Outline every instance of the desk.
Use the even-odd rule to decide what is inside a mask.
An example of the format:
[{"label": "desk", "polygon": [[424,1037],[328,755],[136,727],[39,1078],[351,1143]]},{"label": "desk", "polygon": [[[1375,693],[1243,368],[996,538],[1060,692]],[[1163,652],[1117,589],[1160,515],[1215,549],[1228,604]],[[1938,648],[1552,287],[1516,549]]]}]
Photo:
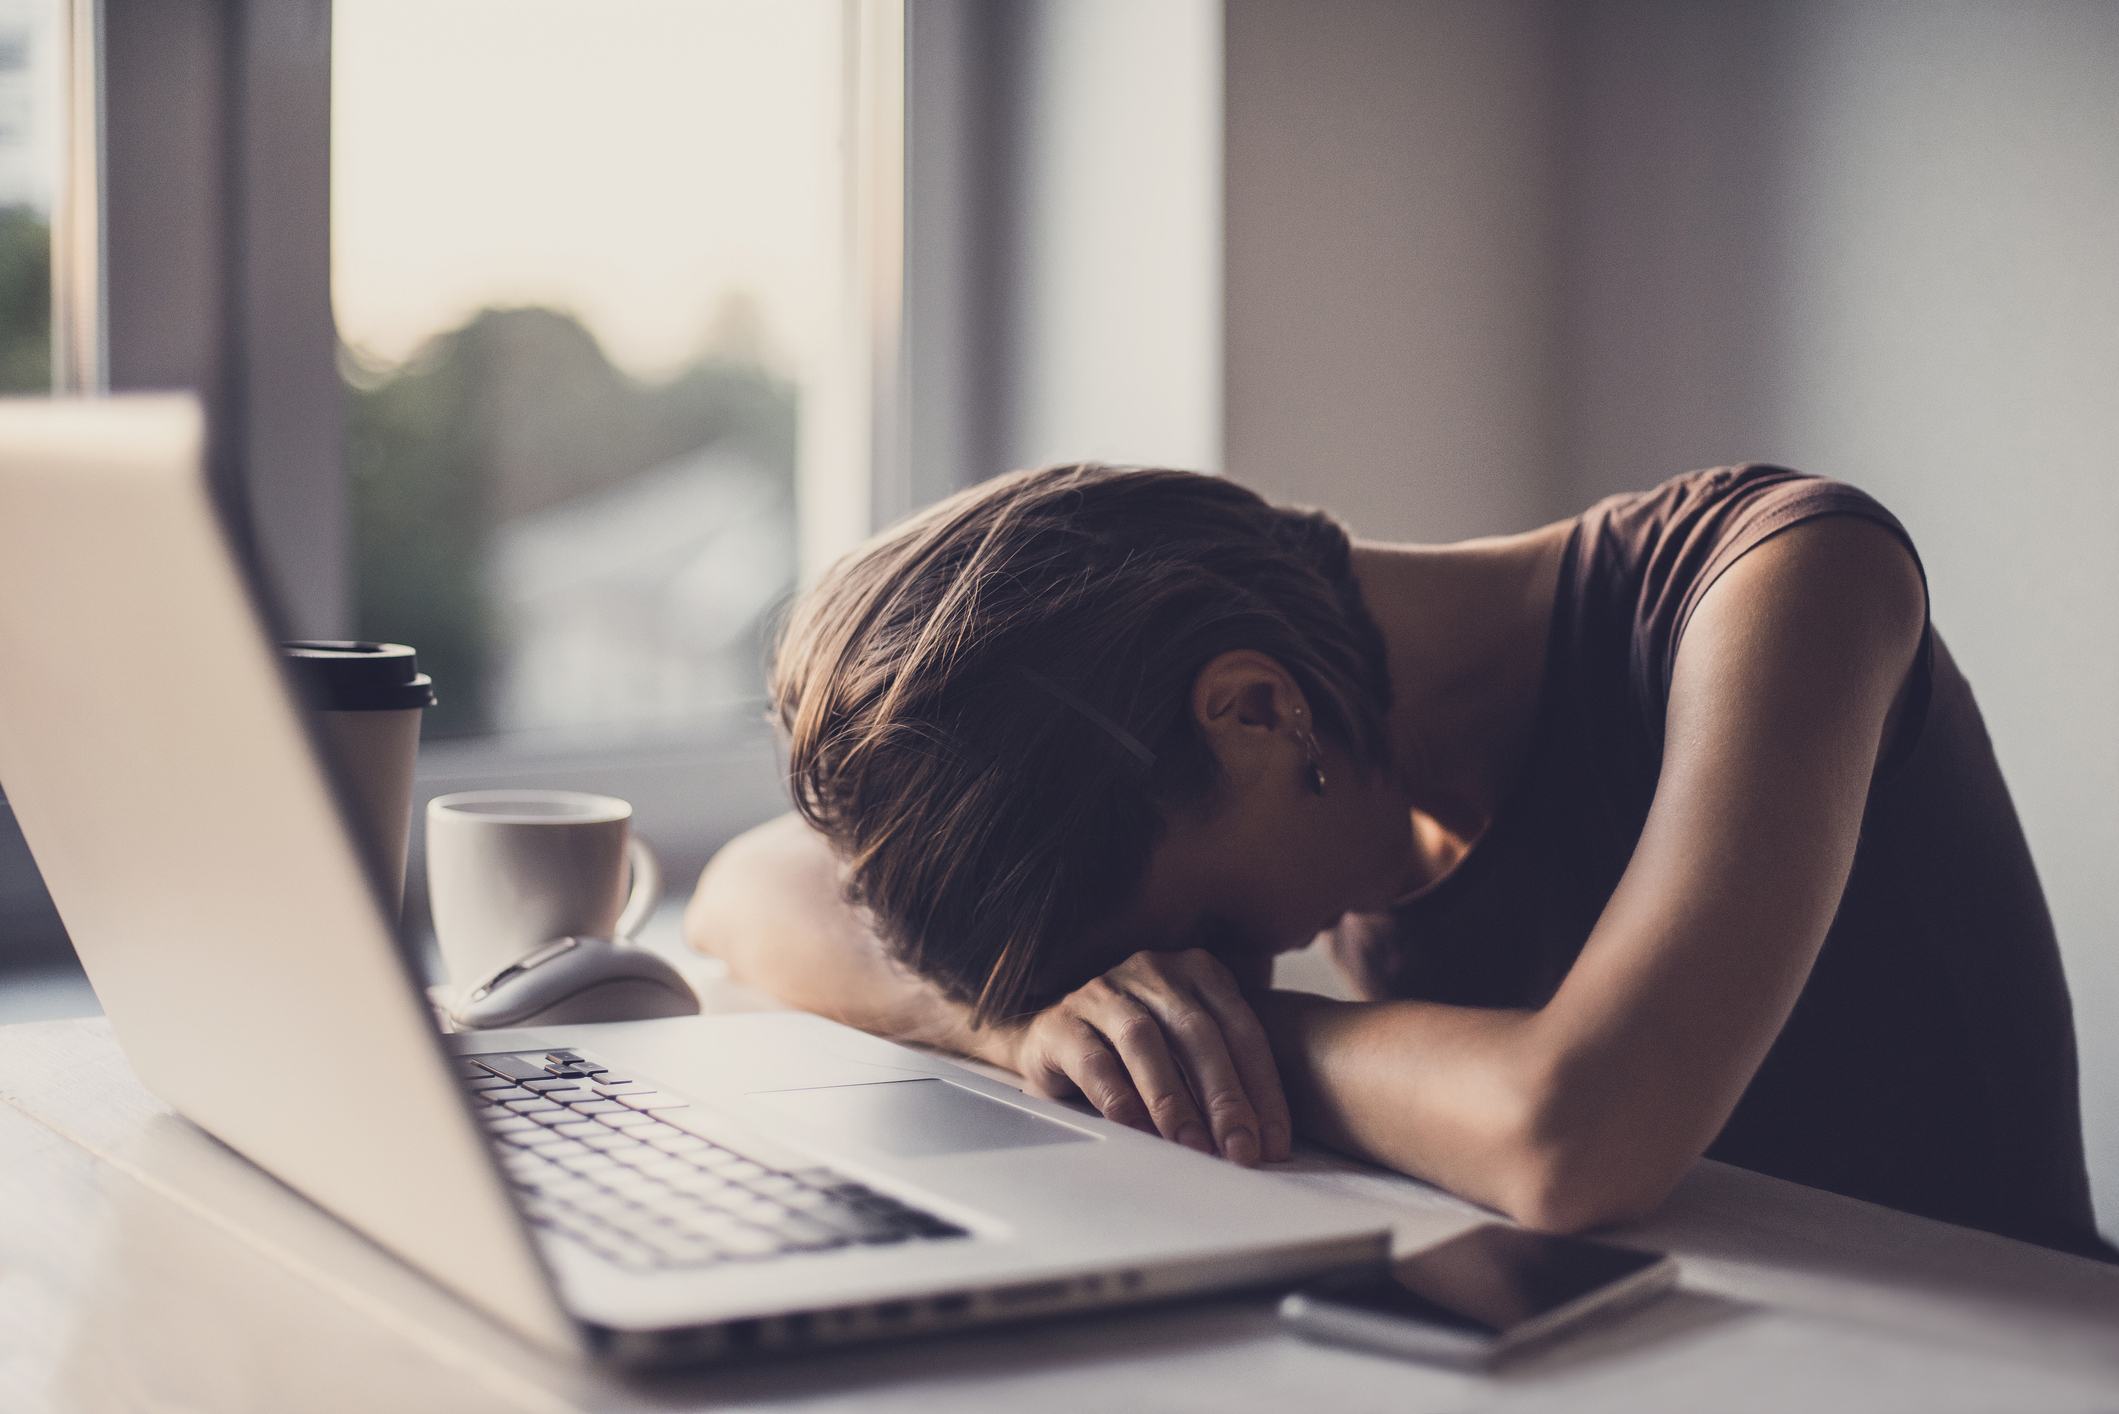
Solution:
[{"label": "desk", "polygon": [[[0,1409],[85,1414],[152,1409],[277,1413],[406,1411],[896,1410],[1182,1410],[1311,1414],[1340,1410],[1652,1410],[2119,1411],[2119,1269],[1908,1216],[1702,1160],[1658,1216],[1617,1236],[1679,1255],[1683,1289],[1653,1307],[1487,1378],[1298,1343],[1277,1333],[1268,1296],[1218,1299],[806,1357],[794,1362],[625,1382],[525,1347],[172,1114],[134,1080],[101,1018],[0,1027],[0,1345]],[[1415,1181],[1312,1153],[1261,1181],[1333,1188],[1387,1208],[1404,1245],[1433,1241],[1482,1218],[1478,1211]]]}]

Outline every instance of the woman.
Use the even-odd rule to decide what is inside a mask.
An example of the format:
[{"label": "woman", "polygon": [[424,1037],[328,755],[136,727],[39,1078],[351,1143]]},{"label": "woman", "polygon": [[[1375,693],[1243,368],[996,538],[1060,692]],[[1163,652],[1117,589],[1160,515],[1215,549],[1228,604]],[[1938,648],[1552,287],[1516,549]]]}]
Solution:
[{"label": "woman", "polygon": [[[1927,622],[1923,572],[1897,520],[1855,489],[1768,466],[1695,473],[1528,534],[1436,547],[1352,543],[1328,516],[1274,508],[1228,481],[1183,473],[1074,466],[1006,476],[930,509],[848,557],[796,607],[774,670],[798,813],[734,842],[706,871],[686,919],[692,941],[783,1000],[883,1034],[940,1044],[1017,1070],[1042,1095],[1086,1098],[1108,1117],[1244,1164],[1287,1156],[1292,1128],[1543,1227],[1573,1231],[1645,1215],[1701,1154],[1915,1212],[2094,1255],[2067,994],[2039,885],[1971,696]],[[1272,959],[1323,932],[1362,1002],[1268,991]]]}]

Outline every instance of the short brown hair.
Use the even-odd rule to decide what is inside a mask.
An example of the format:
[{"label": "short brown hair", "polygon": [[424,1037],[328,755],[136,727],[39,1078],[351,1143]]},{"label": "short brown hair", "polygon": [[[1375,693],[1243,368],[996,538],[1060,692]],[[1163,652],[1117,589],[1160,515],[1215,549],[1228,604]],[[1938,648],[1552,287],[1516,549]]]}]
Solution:
[{"label": "short brown hair", "polygon": [[[771,689],[788,744],[794,804],[847,861],[851,901],[869,908],[892,955],[974,1009],[977,1025],[1035,1010],[1056,996],[1048,976],[1056,946],[1121,912],[1140,887],[1167,808],[1206,799],[1216,787],[1217,767],[1188,705],[1196,673],[1221,652],[1252,648],[1280,662],[1308,697],[1318,730],[1380,769],[1390,758],[1384,724],[1390,692],[1382,642],[1360,599],[1345,529],[1325,513],[1278,508],[1226,479],[1178,471],[1081,464],[1011,474],[977,486],[898,525],[839,562],[796,606],[776,654]],[[1133,738],[1153,759],[1145,766],[1120,736]]]}]

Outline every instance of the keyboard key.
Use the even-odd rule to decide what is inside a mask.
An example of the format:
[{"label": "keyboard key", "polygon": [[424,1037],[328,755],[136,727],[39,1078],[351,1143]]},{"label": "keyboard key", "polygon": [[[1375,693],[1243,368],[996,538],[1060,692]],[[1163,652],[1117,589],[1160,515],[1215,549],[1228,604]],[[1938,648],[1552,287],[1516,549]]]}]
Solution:
[{"label": "keyboard key", "polygon": [[556,1091],[586,1090],[586,1082],[578,1079],[549,1077],[544,1079],[522,1081],[523,1088],[537,1093],[550,1094]]},{"label": "keyboard key", "polygon": [[616,1101],[605,1099],[585,1099],[570,1101],[568,1106],[574,1113],[584,1115],[607,1114],[624,1112],[627,1107]]},{"label": "keyboard key", "polygon": [[542,1143],[548,1143],[553,1140],[549,1132],[533,1125],[527,1129],[510,1132],[499,1136],[504,1143],[522,1149],[528,1149]]},{"label": "keyboard key", "polygon": [[580,1119],[554,1124],[551,1132],[576,1139],[583,1139],[593,1136],[608,1134],[609,1128],[591,1119]]},{"label": "keyboard key", "polygon": [[570,1107],[577,1103],[599,1099],[590,1091],[575,1089],[542,1091],[542,1097],[562,1105]]},{"label": "keyboard key", "polygon": [[656,1133],[650,1136],[646,1141],[660,1151],[672,1155],[692,1155],[714,1148],[707,1141],[679,1130],[673,1130],[667,1134]]},{"label": "keyboard key", "polygon": [[499,1135],[540,1129],[535,1120],[528,1117],[503,1113],[486,1122],[489,1132]]},{"label": "keyboard key", "polygon": [[698,1205],[673,1196],[667,1196],[660,1198],[643,1200],[640,1205],[655,1218],[680,1230],[688,1229],[692,1219],[701,1211]]},{"label": "keyboard key", "polygon": [[527,1115],[557,1112],[562,1107],[552,1102],[539,1097],[522,1100],[510,1100],[504,1103],[503,1107],[517,1114]]},{"label": "keyboard key", "polygon": [[570,1201],[576,1198],[586,1199],[600,1191],[600,1187],[588,1178],[564,1172],[560,1175],[539,1180],[538,1188],[541,1193],[553,1198]]},{"label": "keyboard key", "polygon": [[497,1104],[509,1101],[537,1099],[535,1093],[517,1085],[509,1084],[477,1091],[480,1097],[488,1102]]},{"label": "keyboard key", "polygon": [[617,1161],[585,1144],[586,1153],[562,1155],[558,1161],[571,1172],[583,1175],[592,1175],[618,1167]]},{"label": "keyboard key", "polygon": [[677,1156],[664,1156],[643,1159],[636,1167],[639,1172],[667,1181],[688,1180],[698,1173],[697,1169],[687,1161]]},{"label": "keyboard key", "polygon": [[621,1112],[601,1114],[597,1116],[598,1122],[620,1129],[655,1125],[659,1123],[650,1115],[635,1111],[625,1110],[620,1106]]},{"label": "keyboard key", "polygon": [[[681,1132],[657,1121],[657,1124],[637,1124],[625,1131],[645,1145],[654,1145],[658,1138],[665,1138]],[[663,1149],[657,1145],[654,1150],[663,1154]],[[683,1157],[696,1157],[688,1153]]]},{"label": "keyboard key", "polygon": [[500,1053],[483,1055],[471,1058],[487,1069],[515,1080],[525,1080],[549,1078],[549,1072],[540,1060],[514,1054]]},{"label": "keyboard key", "polygon": [[551,1141],[534,1147],[536,1152],[550,1160],[570,1155],[587,1154],[595,1152],[580,1142],[555,1133],[550,1136]]},{"label": "keyboard key", "polygon": [[673,1137],[684,1133],[663,1121],[650,1115],[651,1124],[633,1126],[630,1131],[637,1138],[651,1143],[657,1139]]},{"label": "keyboard key", "polygon": [[688,1101],[662,1092],[644,1091],[622,1094],[619,1098],[620,1103],[633,1109],[647,1111],[683,1108],[688,1107]]}]

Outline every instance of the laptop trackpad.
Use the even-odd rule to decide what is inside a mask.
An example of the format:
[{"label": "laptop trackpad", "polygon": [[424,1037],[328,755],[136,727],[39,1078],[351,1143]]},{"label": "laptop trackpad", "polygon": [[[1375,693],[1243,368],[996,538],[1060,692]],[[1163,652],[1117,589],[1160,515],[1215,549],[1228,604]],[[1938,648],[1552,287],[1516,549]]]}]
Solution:
[{"label": "laptop trackpad", "polygon": [[748,1097],[839,1141],[849,1140],[899,1157],[921,1157],[989,1151],[1092,1140],[1099,1136],[1039,1116],[940,1079],[920,1079],[753,1093]]}]

